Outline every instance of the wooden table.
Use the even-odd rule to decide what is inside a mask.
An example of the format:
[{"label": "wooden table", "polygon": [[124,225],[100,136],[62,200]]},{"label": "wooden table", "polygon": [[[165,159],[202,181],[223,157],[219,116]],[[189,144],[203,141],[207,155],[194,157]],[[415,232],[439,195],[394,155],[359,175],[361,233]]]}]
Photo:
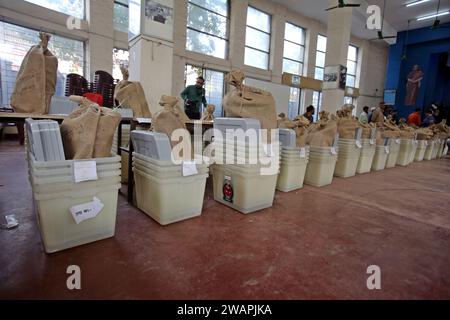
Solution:
[{"label": "wooden table", "polygon": [[24,127],[25,119],[30,118],[37,120],[54,120],[60,123],[68,116],[62,115],[51,114],[41,115],[26,113],[4,112],[0,112],[0,123],[8,123],[12,122],[16,123],[18,131],[20,144],[23,145],[24,143]]}]

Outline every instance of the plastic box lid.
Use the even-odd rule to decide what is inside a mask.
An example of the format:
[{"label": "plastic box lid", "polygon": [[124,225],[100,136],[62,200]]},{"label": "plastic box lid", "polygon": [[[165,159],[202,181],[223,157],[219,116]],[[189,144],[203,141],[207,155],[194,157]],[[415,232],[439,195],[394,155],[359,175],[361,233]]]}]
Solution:
[{"label": "plastic box lid", "polygon": [[279,129],[279,139],[283,147],[288,148],[295,148],[296,146],[296,133],[294,130],[290,129],[286,129],[282,128],[283,129]]},{"label": "plastic box lid", "polygon": [[[234,129],[241,129],[245,131],[251,129],[260,130],[261,128],[260,122],[256,119],[250,118],[214,118],[214,129],[221,131],[222,135],[223,135],[222,139],[226,139],[226,130]],[[214,137],[217,138],[219,137]]]},{"label": "plastic box lid", "polygon": [[78,108],[78,104],[77,103],[72,101],[67,97],[65,97],[53,96],[51,100],[49,111],[49,114],[60,114],[67,115],[71,113],[76,109]]},{"label": "plastic box lid", "polygon": [[154,132],[141,130],[133,130],[131,134],[132,143],[136,153],[141,154],[147,157],[161,161],[172,161],[171,152],[172,151],[170,141],[167,135],[163,133]]}]

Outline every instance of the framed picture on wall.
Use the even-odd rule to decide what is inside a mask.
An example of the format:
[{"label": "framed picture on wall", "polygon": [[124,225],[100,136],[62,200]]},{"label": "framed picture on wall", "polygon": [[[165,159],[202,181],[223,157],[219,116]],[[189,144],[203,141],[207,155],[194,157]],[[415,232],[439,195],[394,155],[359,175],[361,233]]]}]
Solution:
[{"label": "framed picture on wall", "polygon": [[340,66],[326,66],[324,71],[323,84],[323,89],[335,89],[339,88],[340,70]]},{"label": "framed picture on wall", "polygon": [[173,41],[173,33],[174,17],[173,0],[145,0],[144,19],[144,32],[146,35],[170,41]]}]

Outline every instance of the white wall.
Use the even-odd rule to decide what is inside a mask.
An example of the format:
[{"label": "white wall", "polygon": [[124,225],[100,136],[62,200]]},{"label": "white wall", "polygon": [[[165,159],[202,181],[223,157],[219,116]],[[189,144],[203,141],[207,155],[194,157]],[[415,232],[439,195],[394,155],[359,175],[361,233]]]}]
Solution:
[{"label": "white wall", "polygon": [[275,83],[267,81],[263,81],[251,78],[246,78],[245,83],[246,85],[262,89],[271,92],[274,98],[276,105],[277,114],[284,113],[288,116],[288,111],[290,92],[290,87],[288,86]]}]

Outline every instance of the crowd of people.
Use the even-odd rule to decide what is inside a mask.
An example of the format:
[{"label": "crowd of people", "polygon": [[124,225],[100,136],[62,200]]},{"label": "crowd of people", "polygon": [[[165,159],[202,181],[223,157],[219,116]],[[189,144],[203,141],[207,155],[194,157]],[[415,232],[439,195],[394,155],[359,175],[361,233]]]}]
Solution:
[{"label": "crowd of people", "polygon": [[389,118],[398,124],[401,123],[406,123],[411,126],[418,127],[428,127],[431,125],[440,123],[444,120],[446,120],[448,125],[450,124],[450,120],[448,116],[448,112],[438,104],[432,104],[430,108],[426,109],[422,117],[422,108],[416,108],[415,111],[410,114],[407,119],[403,118],[399,118],[398,113],[393,107],[385,105],[385,102],[380,102],[379,106],[370,110],[368,106],[365,106],[359,117],[359,121],[363,124],[372,123],[378,123],[381,125],[384,119]]}]

